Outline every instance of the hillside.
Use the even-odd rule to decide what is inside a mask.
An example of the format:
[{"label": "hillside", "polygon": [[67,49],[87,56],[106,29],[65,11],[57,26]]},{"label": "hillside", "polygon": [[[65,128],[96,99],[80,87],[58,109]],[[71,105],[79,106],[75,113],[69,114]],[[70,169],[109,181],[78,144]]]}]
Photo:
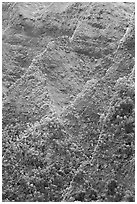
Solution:
[{"label": "hillside", "polygon": [[2,66],[3,110],[2,114],[3,142],[3,201],[26,202],[73,201],[92,202],[132,202],[135,198],[135,165],[134,161],[135,153],[135,92],[134,88],[135,78],[135,4],[128,2],[103,3],[93,2],[29,2],[20,2],[18,3],[2,3]]}]

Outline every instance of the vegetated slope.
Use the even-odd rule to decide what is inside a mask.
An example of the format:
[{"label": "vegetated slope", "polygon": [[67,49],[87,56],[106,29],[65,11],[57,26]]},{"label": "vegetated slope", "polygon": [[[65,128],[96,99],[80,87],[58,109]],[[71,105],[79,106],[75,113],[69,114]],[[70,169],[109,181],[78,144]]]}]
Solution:
[{"label": "vegetated slope", "polygon": [[102,201],[134,201],[134,62],[135,45],[134,12],[134,3],[72,3],[56,3],[3,3],[3,27],[4,31],[3,38],[3,201]]}]

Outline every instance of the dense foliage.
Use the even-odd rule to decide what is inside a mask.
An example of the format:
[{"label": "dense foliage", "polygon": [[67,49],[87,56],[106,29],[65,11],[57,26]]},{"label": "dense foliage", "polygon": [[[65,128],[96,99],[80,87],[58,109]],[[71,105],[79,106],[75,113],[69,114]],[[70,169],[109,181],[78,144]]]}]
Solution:
[{"label": "dense foliage", "polygon": [[2,201],[7,202],[47,202],[51,201],[58,202],[64,201],[99,202],[135,202],[135,197],[135,86],[135,68],[134,49],[135,39],[134,16],[134,3],[86,3],[82,2],[50,3],[23,3],[3,3],[3,97],[2,140]]},{"label": "dense foliage", "polygon": [[[74,200],[82,201],[134,201],[133,190],[133,184],[128,181],[131,186],[125,191],[125,186],[121,183],[121,179],[124,180],[126,173],[135,174],[123,166],[133,165],[132,161],[134,157],[134,126],[134,81],[126,78],[121,78],[117,83],[115,87],[116,91],[111,103],[109,110],[102,118],[100,126],[103,126],[103,137],[102,135],[100,146],[94,159],[97,159],[97,165],[95,161],[94,171],[90,166],[87,167],[83,165],[85,161],[91,161],[87,155],[79,145],[71,142],[71,137],[66,132],[61,122],[54,117],[45,119],[44,123],[27,124],[27,130],[20,134],[16,131],[17,127],[12,125],[10,128],[4,130],[3,135],[3,200],[8,201],[49,201],[61,201],[64,197],[64,189],[69,187],[70,183],[73,179],[73,184],[68,201],[76,201]],[[97,177],[94,182],[91,173],[93,170],[93,178],[95,173],[96,168]],[[103,190],[100,191],[99,185],[104,186]],[[65,198],[68,193],[68,189],[65,193]],[[78,175],[76,173],[77,169],[79,169]],[[102,180],[101,178],[101,174],[104,174]],[[112,175],[109,173],[113,171]]]}]

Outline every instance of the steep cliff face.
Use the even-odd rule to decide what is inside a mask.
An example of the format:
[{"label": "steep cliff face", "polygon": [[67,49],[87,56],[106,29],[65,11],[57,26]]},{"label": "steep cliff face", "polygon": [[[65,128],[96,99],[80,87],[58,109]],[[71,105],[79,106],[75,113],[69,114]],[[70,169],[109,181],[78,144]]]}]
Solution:
[{"label": "steep cliff face", "polygon": [[[3,201],[82,201],[125,201],[134,200],[134,80],[135,46],[134,3],[70,2],[55,2],[31,3],[22,2],[18,3],[3,3],[2,7],[3,11],[3,45],[2,49],[3,71],[3,166]],[[13,156],[9,158],[9,152]],[[46,176],[44,172],[48,172]]]}]

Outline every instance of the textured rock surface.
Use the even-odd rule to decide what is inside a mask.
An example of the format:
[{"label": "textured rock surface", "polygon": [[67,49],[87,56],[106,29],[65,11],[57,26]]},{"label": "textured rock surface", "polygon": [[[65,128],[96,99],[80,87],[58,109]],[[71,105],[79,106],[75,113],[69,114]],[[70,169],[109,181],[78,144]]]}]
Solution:
[{"label": "textured rock surface", "polygon": [[134,110],[134,80],[135,46],[134,3],[71,2],[22,2],[18,3],[2,3],[2,10],[2,31],[3,43],[2,52],[3,68],[2,66],[3,91],[3,201],[62,201],[99,201],[103,202],[120,201],[134,201]]}]

